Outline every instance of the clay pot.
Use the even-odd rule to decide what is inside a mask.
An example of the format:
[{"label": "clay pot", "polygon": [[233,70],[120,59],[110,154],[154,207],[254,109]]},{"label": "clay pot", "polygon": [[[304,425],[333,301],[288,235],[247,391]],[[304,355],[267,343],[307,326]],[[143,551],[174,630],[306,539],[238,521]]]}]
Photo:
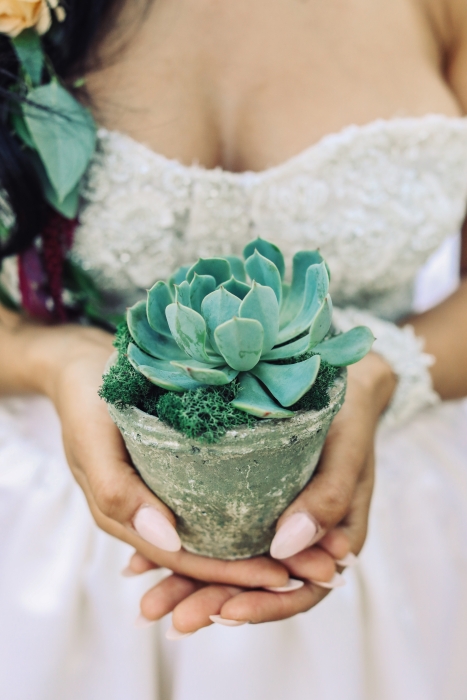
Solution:
[{"label": "clay pot", "polygon": [[216,444],[207,444],[189,438],[157,419],[135,408],[121,410],[109,405],[110,415],[120,430],[135,467],[146,484],[176,514],[178,531],[185,549],[198,554],[229,560],[246,558],[268,552],[275,530],[275,523],[281,514],[307,484],[316,468],[329,427],[344,400],[346,385],[346,370],[342,370],[329,390],[331,400],[328,407],[320,411],[299,412],[291,419],[258,421],[254,428],[241,427],[228,433]]}]

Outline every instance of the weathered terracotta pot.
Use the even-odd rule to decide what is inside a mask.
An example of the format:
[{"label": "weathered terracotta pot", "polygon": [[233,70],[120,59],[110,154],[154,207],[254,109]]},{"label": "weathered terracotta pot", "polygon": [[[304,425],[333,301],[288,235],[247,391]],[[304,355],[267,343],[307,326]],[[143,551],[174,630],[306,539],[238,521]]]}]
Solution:
[{"label": "weathered terracotta pot", "polygon": [[346,371],[342,370],[329,391],[331,399],[329,406],[321,411],[299,412],[291,419],[258,421],[254,429],[244,427],[229,432],[216,444],[206,444],[188,438],[159,420],[135,408],[119,410],[109,405],[110,415],[120,429],[134,465],[148,487],[173,510],[177,517],[177,528],[185,550],[199,554],[229,560],[247,558],[267,552],[273,537],[277,519],[309,481],[316,467],[331,422],[345,399]]}]

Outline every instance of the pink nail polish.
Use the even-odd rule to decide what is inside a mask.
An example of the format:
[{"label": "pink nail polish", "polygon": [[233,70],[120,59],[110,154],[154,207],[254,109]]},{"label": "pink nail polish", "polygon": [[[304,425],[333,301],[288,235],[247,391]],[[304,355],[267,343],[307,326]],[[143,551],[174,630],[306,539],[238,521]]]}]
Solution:
[{"label": "pink nail polish", "polygon": [[248,624],[248,621],[240,621],[224,618],[219,615],[210,615],[209,617],[212,622],[225,626],[230,627],[236,627]]},{"label": "pink nail polish", "polygon": [[346,556],[341,559],[337,560],[336,561],[337,564],[344,567],[351,567],[355,566],[358,562],[357,558],[353,553],[349,552]]},{"label": "pink nail polish", "polygon": [[273,558],[280,559],[285,559],[294,555],[301,551],[310,545],[316,536],[318,529],[316,524],[310,515],[304,512],[297,512],[287,518],[286,520],[276,533],[271,545],[270,553]]},{"label": "pink nail polish", "polygon": [[331,580],[327,582],[312,580],[312,583],[323,588],[332,589],[344,586],[346,582],[345,578],[340,574],[336,572]]},{"label": "pink nail polish", "polygon": [[167,631],[165,636],[169,640],[173,641],[188,637],[195,633],[191,632],[185,633],[183,633],[179,631],[172,625]]},{"label": "pink nail polish", "polygon": [[304,586],[304,582],[296,579],[290,578],[288,582],[285,586],[279,587],[264,587],[264,589],[275,593],[291,592],[299,589]]},{"label": "pink nail polish", "polygon": [[135,619],[134,626],[138,628],[146,628],[155,625],[157,621],[155,620],[149,620],[146,618],[141,614]]},{"label": "pink nail polish", "polygon": [[137,512],[133,521],[133,525],[136,531],[144,540],[157,547],[166,551],[175,552],[181,550],[181,541],[175,529],[164,515],[158,510],[151,506],[142,506]]},{"label": "pink nail polish", "polygon": [[140,574],[135,572],[129,567],[131,566],[127,566],[120,572],[123,577],[132,577],[137,576]]}]

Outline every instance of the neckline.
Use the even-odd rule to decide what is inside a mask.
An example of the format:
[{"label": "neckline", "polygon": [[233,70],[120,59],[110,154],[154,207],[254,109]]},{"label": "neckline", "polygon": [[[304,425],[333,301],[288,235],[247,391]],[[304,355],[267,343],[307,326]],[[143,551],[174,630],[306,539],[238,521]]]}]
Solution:
[{"label": "neckline", "polygon": [[212,168],[207,168],[195,162],[189,165],[184,163],[177,159],[166,156],[156,151],[144,143],[123,132],[99,127],[98,134],[99,139],[120,139],[161,166],[170,166],[184,172],[206,177],[212,176],[217,177],[222,176],[225,180],[236,181],[245,180],[256,181],[273,176],[294,167],[315,154],[347,143],[357,136],[365,136],[383,130],[418,126],[426,124],[467,127],[467,116],[451,116],[438,113],[430,113],[419,116],[408,116],[388,118],[378,118],[362,125],[350,124],[337,131],[325,135],[303,150],[278,164],[259,171],[248,170],[237,172],[226,170],[219,166]]}]

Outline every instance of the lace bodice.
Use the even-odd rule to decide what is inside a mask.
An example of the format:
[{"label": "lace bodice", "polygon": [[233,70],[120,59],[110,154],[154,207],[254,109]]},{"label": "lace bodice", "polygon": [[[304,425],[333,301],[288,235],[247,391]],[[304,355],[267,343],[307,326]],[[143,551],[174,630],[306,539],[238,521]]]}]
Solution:
[{"label": "lace bodice", "polygon": [[98,149],[87,178],[73,254],[94,277],[113,311],[134,302],[157,279],[167,277],[176,266],[210,255],[240,253],[247,241],[259,235],[280,244],[289,259],[299,249],[319,247],[332,268],[332,290],[334,303],[361,306],[390,319],[407,312],[411,302],[411,288],[417,270],[447,236],[458,231],[465,212],[467,196],[467,119],[431,115],[420,118],[403,118],[376,121],[364,126],[352,126],[329,136],[283,164],[260,172],[230,173],[218,168],[210,170],[167,159],[127,136],[100,129]]}]

